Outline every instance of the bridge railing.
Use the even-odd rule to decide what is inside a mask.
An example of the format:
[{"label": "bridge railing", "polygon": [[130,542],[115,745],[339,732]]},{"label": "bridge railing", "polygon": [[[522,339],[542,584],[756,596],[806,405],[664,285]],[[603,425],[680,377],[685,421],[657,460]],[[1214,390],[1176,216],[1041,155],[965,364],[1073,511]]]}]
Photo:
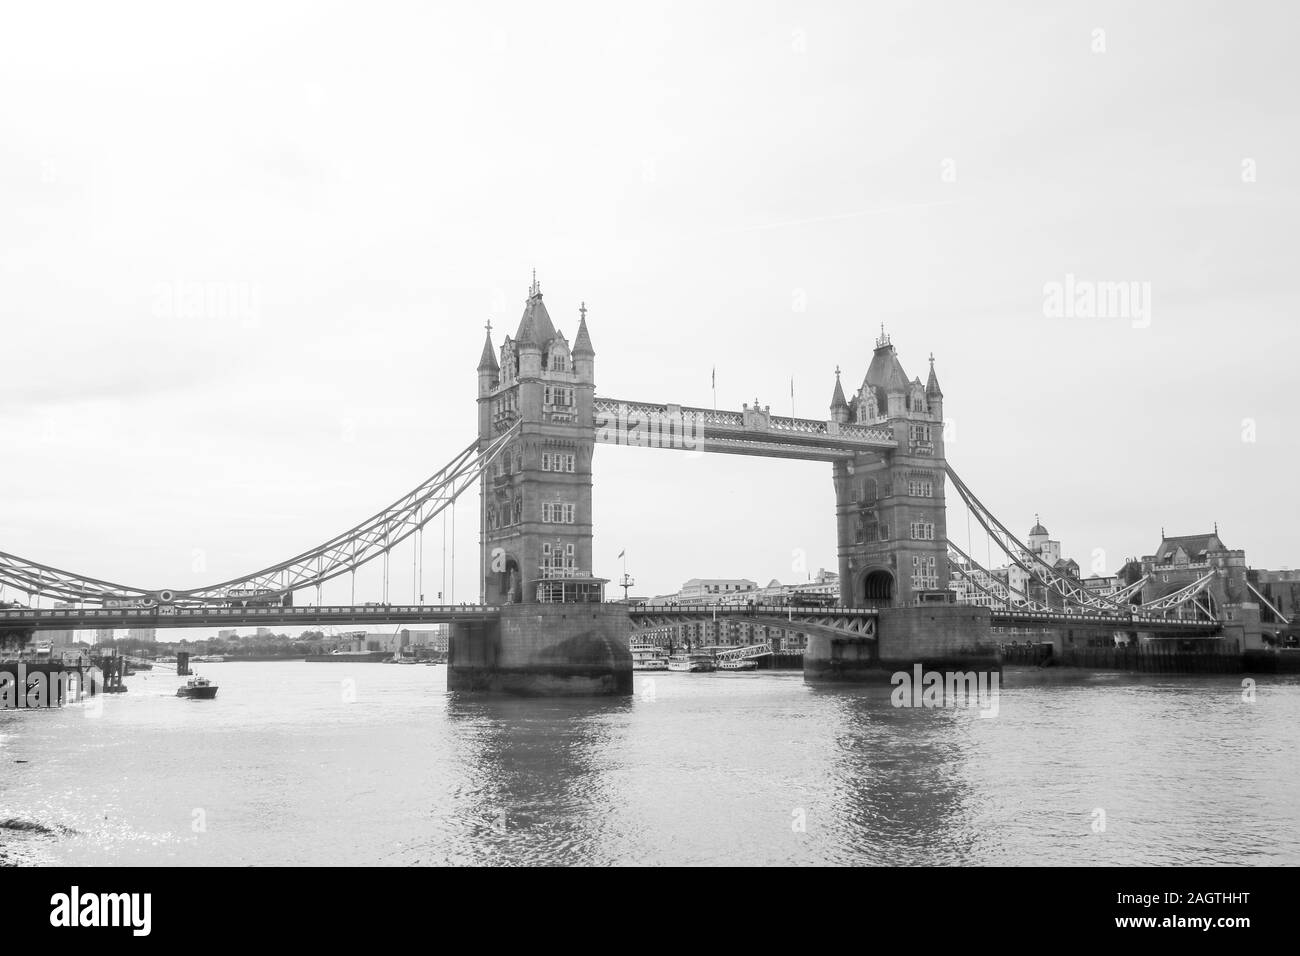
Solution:
[{"label": "bridge railing", "polygon": [[594,403],[598,429],[607,428],[627,419],[644,420],[649,427],[679,421],[684,425],[740,433],[752,433],[757,430],[783,434],[806,435],[830,440],[869,443],[874,446],[895,444],[894,434],[887,428],[845,423],[838,425],[833,435],[829,422],[765,414],[758,420],[766,422],[765,426],[757,429],[747,422],[744,412],[611,399],[596,397]]},{"label": "bridge railing", "polygon": [[0,610],[0,621],[49,621],[115,619],[135,619],[155,621],[159,618],[179,619],[237,617],[293,618],[299,616],[322,615],[382,616],[397,614],[432,615],[436,616],[469,614],[492,615],[499,611],[499,607],[488,605],[318,605],[242,607],[214,606],[184,607],[162,605],[147,608],[85,609],[68,608],[56,609],[8,608]]},{"label": "bridge railing", "polygon": [[1207,627],[1219,626],[1219,622],[1211,620],[1176,618],[1159,615],[1137,614],[1114,614],[1103,612],[1090,613],[1057,611],[1042,611],[992,608],[992,618],[1070,623],[1081,625],[1113,626],[1123,628],[1139,627],[1143,625],[1203,625]]},{"label": "bridge railing", "polygon": [[828,616],[861,615],[878,615],[880,609],[872,607],[849,607],[814,605],[807,606],[774,604],[665,604],[661,605],[641,605],[628,608],[630,614],[715,614],[735,616],[787,616],[791,614]]}]

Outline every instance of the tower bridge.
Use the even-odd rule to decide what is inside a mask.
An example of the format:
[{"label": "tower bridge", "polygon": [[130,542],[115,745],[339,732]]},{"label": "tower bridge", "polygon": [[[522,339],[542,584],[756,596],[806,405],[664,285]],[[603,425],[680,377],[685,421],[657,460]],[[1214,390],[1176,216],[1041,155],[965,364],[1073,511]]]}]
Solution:
[{"label": "tower bridge", "polygon": [[[777,416],[756,401],[733,411],[595,395],[595,350],[582,303],[572,344],[554,323],[535,277],[515,333],[495,343],[489,323],[477,370],[477,437],[440,470],[383,510],[320,545],[243,577],[198,588],[142,589],[63,570],[0,551],[0,586],[72,606],[61,608],[0,607],[0,637],[21,641],[46,628],[153,626],[178,627],[265,623],[447,623],[452,625],[450,687],[535,693],[622,693],[632,685],[628,643],[633,630],[705,613],[798,627],[808,636],[804,670],[807,677],[867,678],[916,661],[996,662],[991,627],[1082,627],[1131,635],[1235,635],[1246,649],[1259,640],[1258,608],[1236,583],[1245,561],[1207,559],[1196,578],[1169,586],[1168,574],[1152,569],[1109,595],[1091,590],[1071,570],[1042,560],[986,508],[946,461],[943,394],[931,353],[926,383],[908,376],[883,325],[860,381],[846,389],[838,367],[826,420]],[[604,585],[593,562],[593,457],[597,444],[828,462],[834,495],[840,599],[837,607],[633,607],[604,601]],[[480,492],[480,599],[472,606],[322,604],[321,585],[388,557],[475,485]],[[1012,592],[947,536],[947,498],[954,493],[1037,597]],[[956,603],[953,578],[966,581],[983,606]]]}]

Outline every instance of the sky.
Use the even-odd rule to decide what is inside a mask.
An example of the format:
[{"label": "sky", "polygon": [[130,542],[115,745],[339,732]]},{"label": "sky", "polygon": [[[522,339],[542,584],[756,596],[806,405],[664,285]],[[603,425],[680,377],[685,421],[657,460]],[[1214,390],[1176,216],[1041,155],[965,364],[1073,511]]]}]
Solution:
[{"label": "sky", "polygon": [[[1036,515],[1086,570],[1155,551],[1161,535],[1218,530],[1256,568],[1300,565],[1292,490],[1300,459],[1296,406],[1300,148],[1294,8],[1284,3],[963,3],[471,4],[226,3],[203,11],[161,2],[8,4],[0,15],[0,491],[0,551],[136,587],[185,589],[239,576],[321,543],[413,488],[474,438],[476,367],[487,322],[513,333],[535,268],[553,320],[571,341],[585,300],[600,396],[710,406],[713,367],[719,408],[757,400],[784,414],[826,418],[837,365],[856,388],[883,322],[909,375],[925,378],[931,351],[945,395],[949,463],[1009,527],[1026,534]],[[791,581],[836,563],[829,465],[599,446],[595,457],[595,573],[617,578],[623,549],[639,594],[670,593],[691,576]],[[1129,282],[1135,296],[1120,314],[1053,313],[1050,290]],[[462,504],[455,532],[455,600],[477,600],[477,495]],[[452,594],[439,525],[426,534],[423,592]],[[416,590],[410,551],[394,554],[390,599],[403,602]],[[950,500],[949,531],[964,546],[965,515]],[[378,575],[362,573],[357,600],[377,598]]]}]

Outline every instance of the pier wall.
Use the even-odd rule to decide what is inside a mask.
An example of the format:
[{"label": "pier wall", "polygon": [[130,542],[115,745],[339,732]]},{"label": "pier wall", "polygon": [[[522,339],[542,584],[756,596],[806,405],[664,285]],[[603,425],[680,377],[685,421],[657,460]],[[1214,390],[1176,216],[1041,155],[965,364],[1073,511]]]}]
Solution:
[{"label": "pier wall", "polygon": [[589,604],[525,604],[503,606],[498,622],[455,623],[449,640],[448,685],[449,690],[543,696],[599,696],[632,693],[632,665],[628,645],[631,628],[626,606],[593,603]]},{"label": "pier wall", "polygon": [[882,609],[877,622],[876,640],[846,636],[810,635],[804,657],[805,680],[886,681],[897,671],[910,671],[918,662],[927,670],[954,671],[1000,671],[997,647],[991,640],[990,612],[987,608],[959,605],[920,606]]}]

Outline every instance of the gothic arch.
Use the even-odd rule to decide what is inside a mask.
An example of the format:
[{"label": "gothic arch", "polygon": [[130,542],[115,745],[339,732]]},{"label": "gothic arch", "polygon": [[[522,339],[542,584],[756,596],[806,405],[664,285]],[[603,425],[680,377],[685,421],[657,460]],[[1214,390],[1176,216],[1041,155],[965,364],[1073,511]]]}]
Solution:
[{"label": "gothic arch", "polygon": [[856,579],[853,593],[854,603],[864,607],[881,606],[892,606],[896,595],[896,584],[893,572],[887,568],[879,566],[871,566],[860,572]]}]

